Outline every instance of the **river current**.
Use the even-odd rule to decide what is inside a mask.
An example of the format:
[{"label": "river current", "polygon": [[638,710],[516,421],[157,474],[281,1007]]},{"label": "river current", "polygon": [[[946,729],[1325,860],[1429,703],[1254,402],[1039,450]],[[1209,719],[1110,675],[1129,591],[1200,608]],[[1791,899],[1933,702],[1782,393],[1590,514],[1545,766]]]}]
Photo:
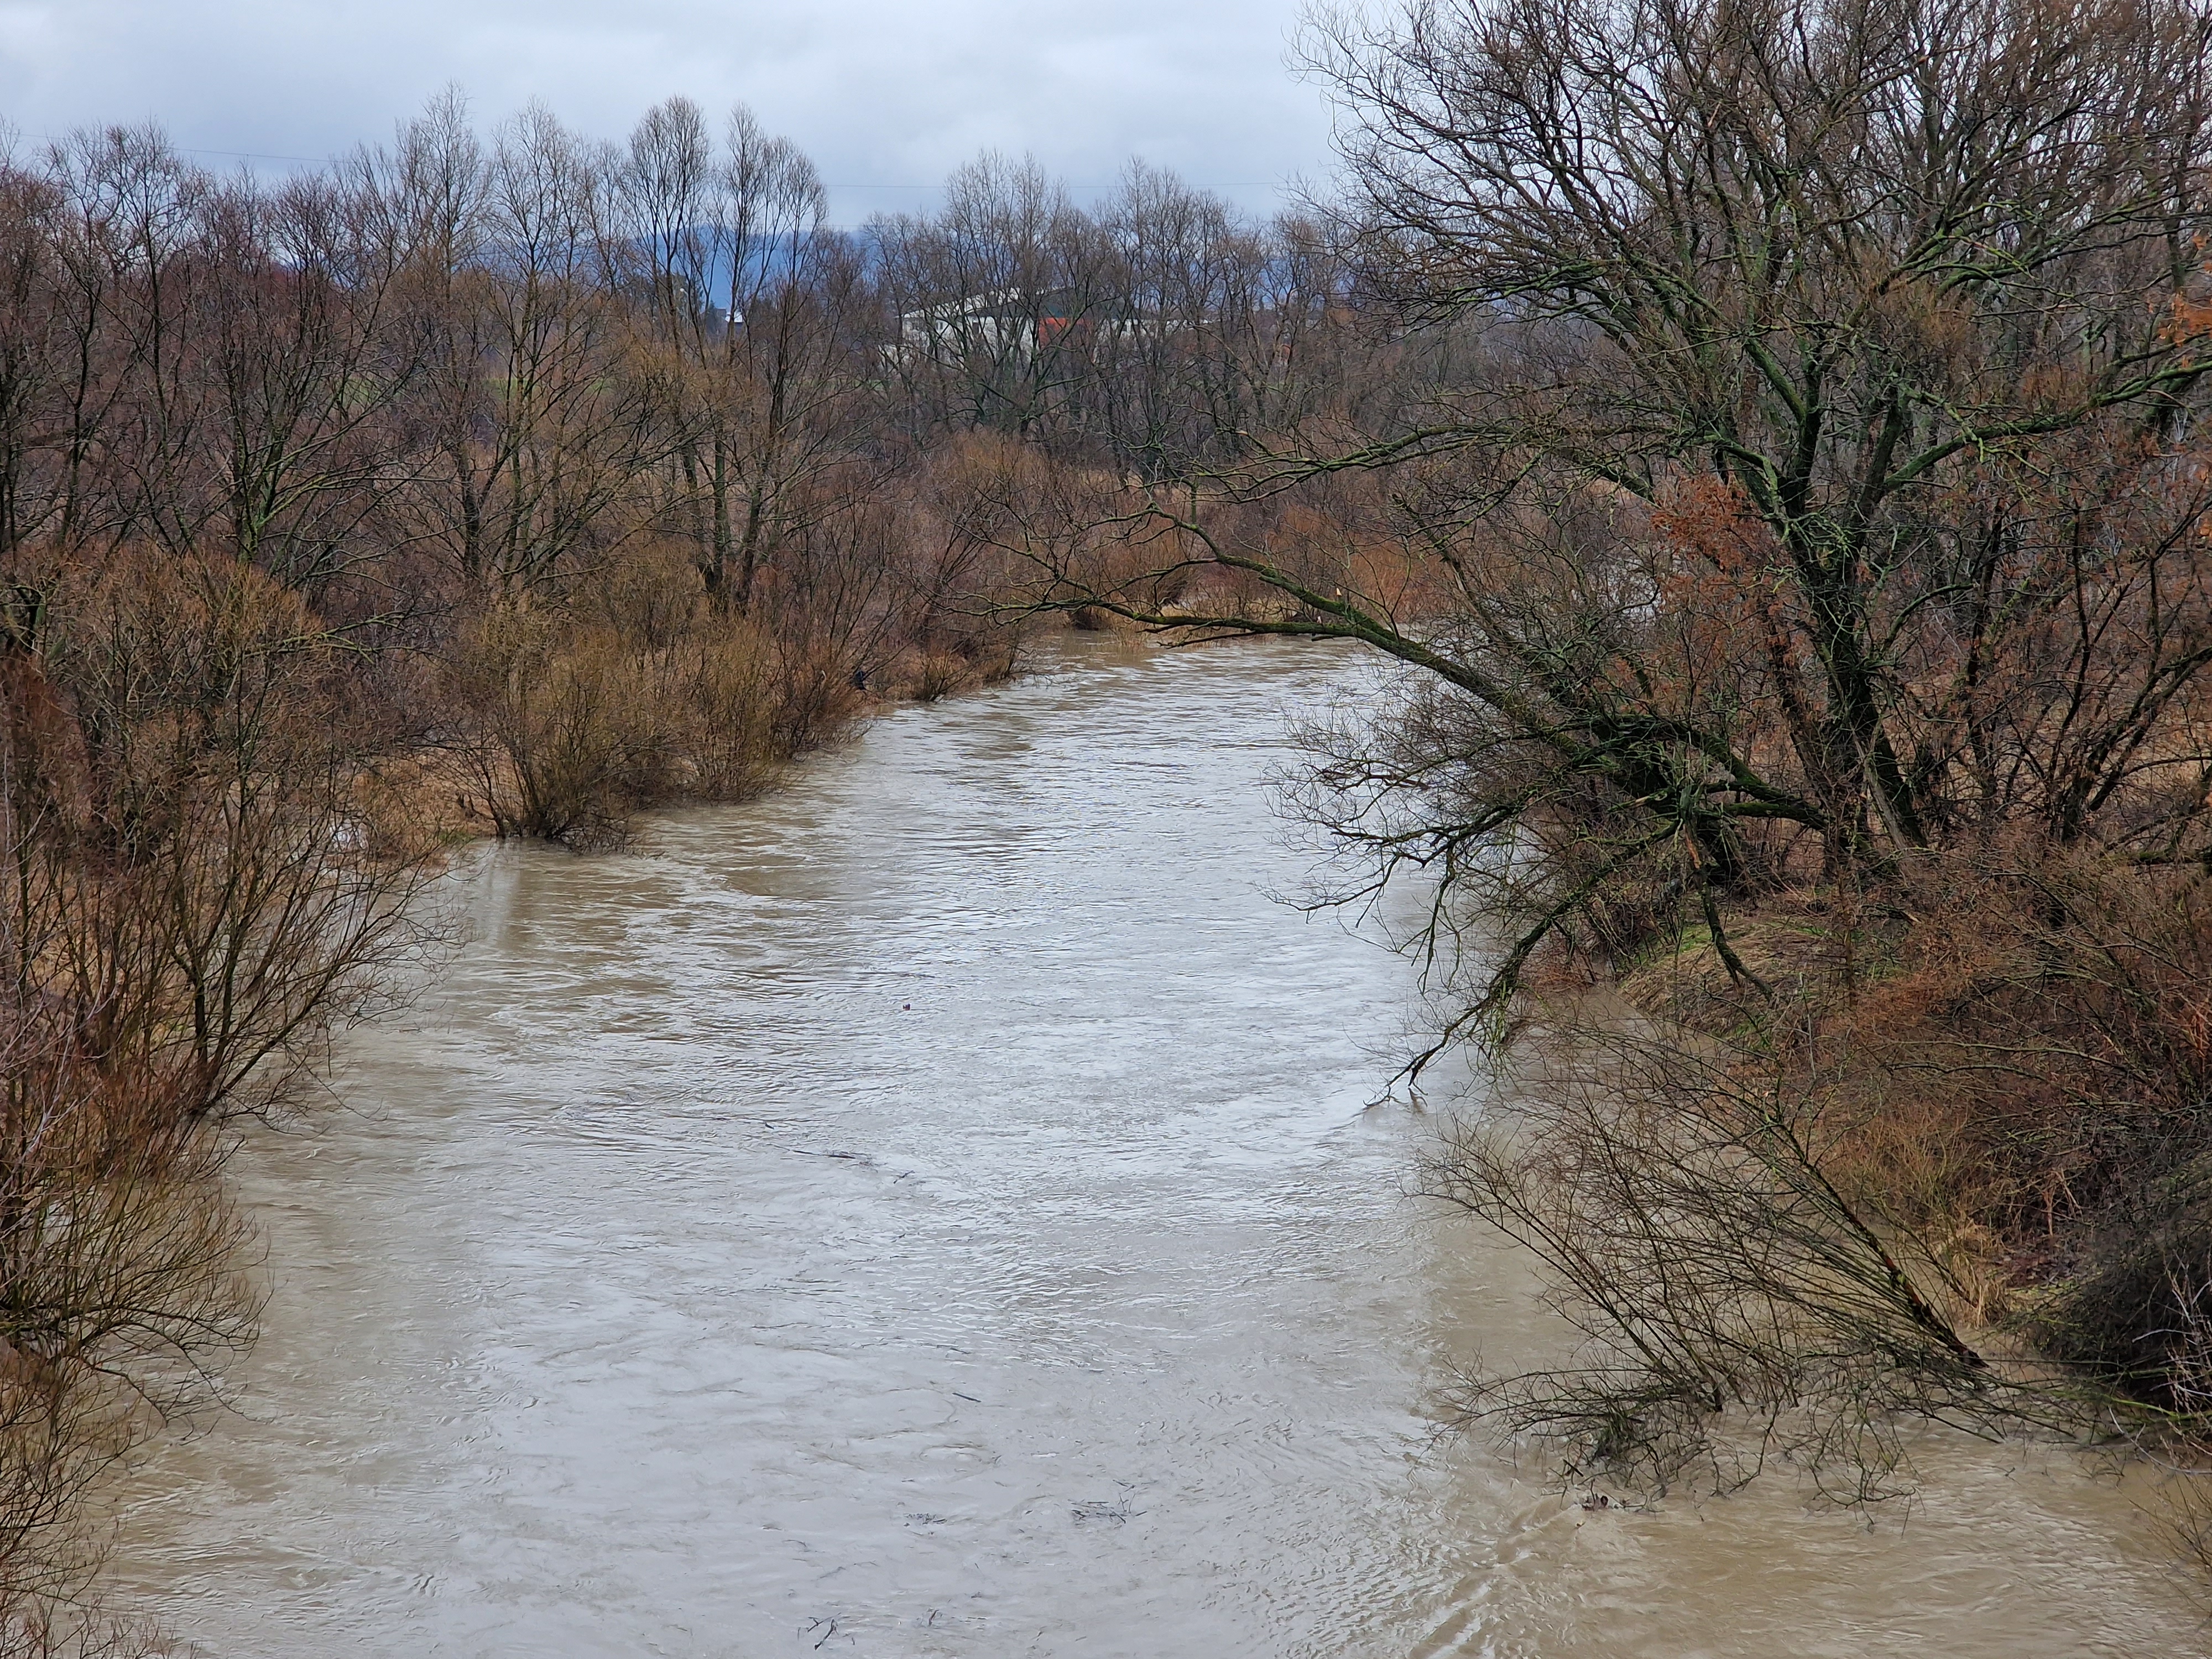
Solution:
[{"label": "river current", "polygon": [[1312,861],[1272,813],[1266,775],[1289,759],[1285,726],[1366,672],[1347,653],[1297,644],[1164,652],[1079,638],[1054,645],[1036,674],[976,696],[895,712],[759,803],[659,817],[620,855],[487,848],[453,878],[466,943],[410,1014],[350,1038],[335,1109],[308,1127],[252,1136],[235,1168],[268,1241],[265,1335],[233,1378],[236,1407],[157,1452],[127,1489],[116,1581],[128,1601],[221,1659],[830,1654],[1181,1659],[1522,1656],[2175,1655],[2204,1650],[2208,1632],[2147,1507],[2149,1481],[2113,1482],[2065,1452],[1931,1442],[1919,1498],[1863,1514],[1822,1509],[1783,1471],[1732,1497],[1590,1512],[1548,1479],[1544,1457],[1434,1434],[1434,1393],[1455,1363],[1537,1364],[1564,1346],[1525,1263],[1468,1219],[1406,1194],[1443,1107],[1376,1106],[1416,1017],[1413,968],[1346,918],[1295,908]]}]

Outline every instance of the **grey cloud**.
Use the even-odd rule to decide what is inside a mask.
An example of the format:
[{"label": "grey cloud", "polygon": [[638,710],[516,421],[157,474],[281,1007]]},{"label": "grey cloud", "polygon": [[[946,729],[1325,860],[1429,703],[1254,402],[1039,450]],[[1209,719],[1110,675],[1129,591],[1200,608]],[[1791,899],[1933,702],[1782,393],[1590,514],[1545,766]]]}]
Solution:
[{"label": "grey cloud", "polygon": [[983,148],[1029,153],[1075,184],[1103,183],[1134,153],[1257,209],[1275,205],[1284,180],[1328,170],[1328,108],[1318,89],[1295,79],[1283,64],[1297,0],[1134,0],[1076,4],[968,0],[920,6],[866,0],[0,0],[0,114],[33,135],[117,120],[161,119],[179,143],[202,149],[316,157],[388,137],[393,124],[449,82],[461,85],[486,123],[536,97],[583,130],[617,137],[654,100],[680,92],[714,111],[740,99],[814,155],[831,183],[840,218],[914,204],[926,186]]}]

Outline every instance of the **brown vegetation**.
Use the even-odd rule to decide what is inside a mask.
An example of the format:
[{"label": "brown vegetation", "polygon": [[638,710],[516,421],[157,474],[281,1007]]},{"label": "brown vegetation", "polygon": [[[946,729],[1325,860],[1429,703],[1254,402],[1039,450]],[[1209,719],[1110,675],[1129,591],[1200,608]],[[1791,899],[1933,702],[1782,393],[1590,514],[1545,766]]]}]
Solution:
[{"label": "brown vegetation", "polygon": [[154,559],[118,548],[103,568],[52,567],[38,599],[35,647],[6,653],[5,729],[0,729],[0,1626],[13,1652],[63,1642],[97,1645],[115,1633],[71,1615],[93,1556],[82,1504],[91,1480],[148,1430],[214,1399],[222,1361],[249,1340],[258,1297],[243,1273],[247,1231],[219,1184],[226,1122],[293,1105],[333,1031],[377,1006],[390,972],[426,941],[410,903],[430,869],[428,845],[377,791],[367,769],[377,736],[347,708],[347,665],[288,588],[247,565]]},{"label": "brown vegetation", "polygon": [[295,1112],[311,1096],[334,1035],[383,1006],[436,938],[422,896],[447,843],[476,830],[604,848],[655,804],[742,799],[890,697],[934,698],[1013,671],[1014,520],[1065,489],[1170,480],[1250,447],[1242,435],[1327,395],[1339,272],[1311,225],[1249,226],[1211,198],[1139,167],[1100,212],[1081,213],[1041,173],[988,159],[955,178],[942,212],[832,231],[811,164],[739,109],[719,133],[684,100],[651,110],[623,145],[588,140],[535,107],[483,136],[448,96],[380,148],[273,183],[195,168],[150,127],[89,131],[0,163],[0,950],[6,1115],[0,1121],[0,1644],[11,1652],[128,1647],[89,1599],[95,1477],[149,1430],[218,1397],[222,1362],[250,1340],[256,1300],[220,1170],[239,1120]]},{"label": "brown vegetation", "polygon": [[[2205,16],[2187,0],[1415,0],[1391,23],[1322,22],[1313,58],[1351,109],[1342,212],[1261,226],[1142,166],[1087,213],[1035,169],[988,158],[955,176],[940,211],[832,232],[809,163],[739,112],[720,135],[679,99],[609,146],[532,109],[483,138],[447,99],[382,149],[273,186],[202,173],[143,129],[80,136],[0,173],[0,677],[4,683],[8,1108],[0,1188],[0,1627],[40,1635],[79,1571],[86,1483],[149,1422],[191,1407],[252,1320],[218,1175],[226,1121],[294,1106],[337,1029],[373,1012],[425,936],[417,895],[457,827],[604,848],[655,803],[742,798],[890,696],[930,698],[1012,672],[1022,615],[1211,637],[1277,634],[1358,640],[1403,666],[1394,690],[1316,732],[1299,804],[1340,839],[1355,901],[1409,872],[1435,880],[1423,951],[1460,1009],[1440,1039],[1522,1036],[1516,1102],[1443,1147],[1432,1185],[1531,1245],[1589,1344],[1568,1368],[1470,1382],[1471,1414],[1565,1437],[1575,1467],[1738,1479],[1780,1447],[1849,1497],[1891,1489],[1911,1417],[2212,1444],[2212,1064],[2204,884],[2212,875],[2212,602],[2203,401],[2212,362]],[[1596,1019],[1579,990],[1610,976],[1643,1012]]]},{"label": "brown vegetation", "polygon": [[[2201,1460],[2212,1438],[2203,1387],[2212,1274],[2204,884],[2212,876],[2212,582],[2205,444],[2212,36],[2201,6],[2115,0],[1413,0],[1388,21],[1322,16],[1311,59],[1347,105],[1346,302],[1362,319],[1334,394],[1167,488],[1110,481],[1030,501],[1018,530],[1042,602],[1206,635],[1287,634],[1361,641],[1405,666],[1394,693],[1318,729],[1299,802],[1346,849],[1347,900],[1418,872],[1437,896],[1419,948],[1460,1002],[1445,1036],[1521,1037],[1516,1104],[1474,1122],[1439,1155],[1432,1184],[1532,1246],[1590,1344],[1571,1368],[1471,1384],[1472,1415],[1564,1437],[1574,1468],[1608,1466],[1662,1485],[1699,1461],[1729,1480],[1780,1444],[1851,1494],[1890,1489],[1906,1417],[2134,1436]],[[1572,988],[1623,975],[1644,1016],[1598,1018]]]}]

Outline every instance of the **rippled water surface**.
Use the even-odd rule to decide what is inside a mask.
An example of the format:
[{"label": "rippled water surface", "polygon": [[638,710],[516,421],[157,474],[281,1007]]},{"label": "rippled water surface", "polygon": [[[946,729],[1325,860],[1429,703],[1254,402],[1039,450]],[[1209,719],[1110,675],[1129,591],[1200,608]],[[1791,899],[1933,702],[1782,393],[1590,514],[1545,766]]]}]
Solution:
[{"label": "rippled water surface", "polygon": [[1556,1346],[1523,1267],[1463,1220],[1401,1194],[1433,1120],[1367,1103],[1387,1080],[1410,1007],[1408,966],[1340,923],[1277,902],[1305,876],[1261,787],[1291,708],[1314,705],[1358,671],[1316,647],[1146,653],[1075,640],[1034,678],[961,702],[898,712],[763,803],[662,818],[623,856],[500,848],[462,872],[471,942],[413,1015],[355,1042],[339,1112],[312,1132],[256,1138],[239,1169],[269,1237],[270,1311],[234,1414],[155,1458],[129,1493],[124,1588],[223,1659],[452,1656],[1379,1656],[2166,1655],[2202,1650],[2205,1634],[2134,1498],[2061,1457],[1968,1446],[1933,1451],[1934,1480],[1911,1515],[1823,1513],[1783,1478],[1729,1499],[1590,1515],[1480,1443],[1432,1442],[1423,1401],[1452,1360],[1534,1361]]}]

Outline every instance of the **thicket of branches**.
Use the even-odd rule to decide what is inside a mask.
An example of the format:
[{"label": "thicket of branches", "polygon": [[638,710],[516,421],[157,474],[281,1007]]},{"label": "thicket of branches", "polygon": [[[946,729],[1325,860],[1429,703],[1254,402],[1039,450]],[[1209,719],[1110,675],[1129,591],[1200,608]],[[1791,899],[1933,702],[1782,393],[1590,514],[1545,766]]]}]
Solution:
[{"label": "thicket of branches", "polygon": [[889,695],[931,696],[1010,669],[1018,617],[1362,641],[1401,666],[1391,691],[1316,728],[1299,803],[1340,841],[1352,900],[1411,871],[1437,878],[1424,947],[1469,1033],[1525,1062],[1512,1110],[1471,1123],[1438,1154],[1431,1184],[1530,1244],[1589,1345],[1566,1368],[1470,1382],[1469,1414],[1565,1437],[1575,1468],[1668,1484],[1697,1464],[1729,1480],[1785,1447],[1847,1496],[1888,1489],[1913,1416],[2212,1442],[2212,1103],[2208,556],[2207,13],[2178,0],[1416,0],[1382,20],[1317,18],[1311,63],[1344,105],[1344,200],[1264,226],[1141,166],[1088,210],[1031,167],[988,157],[953,177],[939,210],[832,230],[811,166],[741,112],[720,128],[678,99],[606,144],[532,109],[483,135],[447,99],[380,149],[276,183],[207,174],[144,129],[87,134],[0,167],[0,664],[4,683],[8,1104],[0,1159],[0,1620],[58,1642],[86,1482],[149,1421],[204,1399],[253,1310],[218,1181],[224,1122],[296,1103],[333,1031],[371,1012],[422,935],[416,894],[460,823],[594,847],[656,800],[739,797]]},{"label": "thicket of branches", "polygon": [[[1318,15],[1309,63],[1342,104],[1347,301],[1369,327],[1361,393],[1297,413],[1196,481],[1030,495],[1018,520],[1041,605],[1085,605],[1196,635],[1288,634],[1361,641],[1404,665],[1392,693],[1319,726],[1297,800],[1346,849],[1349,899],[1415,870],[1437,879],[1426,951],[1457,1006],[1446,1036],[1522,1037],[1527,1088],[1438,1156],[1432,1185],[1529,1243],[1590,1344],[1574,1367],[1471,1384],[1470,1415],[1565,1437],[1571,1467],[1665,1483],[1701,1460],[1729,1479],[1778,1443],[1807,1455],[1844,1492],[1886,1490],[1912,1413],[2000,1432],[2029,1423],[2203,1446],[2212,1295],[2204,884],[2212,873],[2212,581],[2203,415],[2212,335],[2206,251],[2212,13],[2173,0],[1415,0],[1383,15]],[[1619,981],[1640,1012],[1594,1014],[1595,979]]]}]

